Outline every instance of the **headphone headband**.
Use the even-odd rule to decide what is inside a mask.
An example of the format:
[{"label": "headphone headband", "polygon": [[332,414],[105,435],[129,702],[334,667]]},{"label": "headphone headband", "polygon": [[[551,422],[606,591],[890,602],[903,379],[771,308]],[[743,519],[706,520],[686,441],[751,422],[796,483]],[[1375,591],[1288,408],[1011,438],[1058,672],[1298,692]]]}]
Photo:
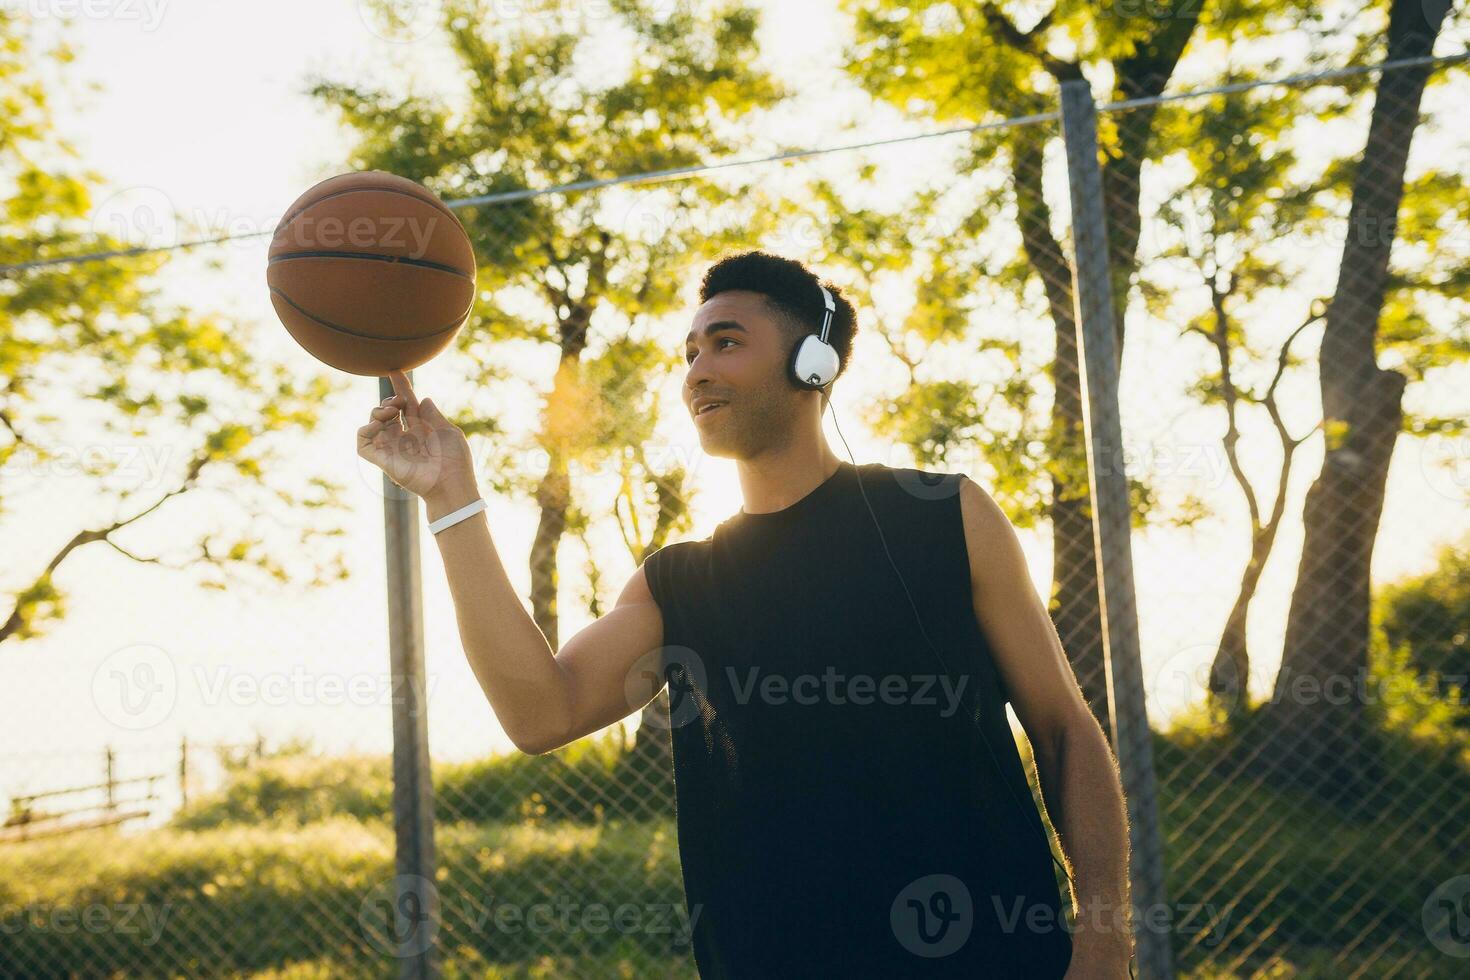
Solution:
[{"label": "headphone headband", "polygon": [[835,302],[829,290],[819,283],[818,287],[821,291],[823,297],[825,309],[824,309],[822,325],[820,329],[820,339],[824,344],[828,342],[828,336],[833,315],[836,309]]}]

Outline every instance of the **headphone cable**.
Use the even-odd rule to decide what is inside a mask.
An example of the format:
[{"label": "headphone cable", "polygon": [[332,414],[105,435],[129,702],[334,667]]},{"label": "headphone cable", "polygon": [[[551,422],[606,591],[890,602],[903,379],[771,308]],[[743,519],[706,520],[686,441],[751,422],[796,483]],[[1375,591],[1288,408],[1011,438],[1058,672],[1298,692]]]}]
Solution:
[{"label": "headphone cable", "polygon": [[[853,462],[859,490],[872,518],[885,554],[899,581],[924,639],[947,674],[950,668],[928,634],[908,586],[890,552],[879,521],[867,497],[852,451],[840,429],[834,410],[830,412],[834,426]],[[986,733],[976,720],[976,729],[995,766],[1001,781],[1022,813],[1023,821],[1029,823],[1029,813],[1011,785]],[[1054,852],[1043,828],[1038,826],[1038,830],[1048,853],[1056,867],[1060,869],[1075,896],[1075,885],[1070,874]],[[1130,956],[1129,964],[1130,978],[1135,976],[1133,962]],[[829,397],[828,408],[832,405]]]}]

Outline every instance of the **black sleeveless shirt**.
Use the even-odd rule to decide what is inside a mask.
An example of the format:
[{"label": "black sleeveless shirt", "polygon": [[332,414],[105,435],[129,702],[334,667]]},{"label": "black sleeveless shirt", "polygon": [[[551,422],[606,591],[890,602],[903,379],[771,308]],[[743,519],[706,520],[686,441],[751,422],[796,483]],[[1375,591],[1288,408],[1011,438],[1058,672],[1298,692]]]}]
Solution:
[{"label": "black sleeveless shirt", "polygon": [[[736,513],[704,540],[670,544],[646,559],[646,576],[664,622],[663,671],[669,685],[678,839],[696,963],[703,978],[842,977],[1063,977],[1071,956],[1070,936],[1042,827],[1005,714],[1006,693],[973,610],[959,492],[961,475],[843,462],[821,485],[784,510],[761,514]],[[933,644],[951,669],[946,673],[926,643],[864,501],[864,491]],[[981,741],[976,722],[985,730],[1000,767]]]}]

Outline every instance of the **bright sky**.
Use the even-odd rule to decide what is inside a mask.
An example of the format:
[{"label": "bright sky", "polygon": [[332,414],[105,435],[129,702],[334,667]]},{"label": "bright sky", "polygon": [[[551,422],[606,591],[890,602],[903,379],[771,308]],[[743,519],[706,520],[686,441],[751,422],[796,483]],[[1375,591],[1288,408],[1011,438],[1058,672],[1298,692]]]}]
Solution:
[{"label": "bright sky", "polygon": [[[390,738],[379,474],[355,456],[353,432],[378,400],[375,380],[353,377],[347,390],[324,408],[324,426],[294,448],[292,465],[348,485],[350,580],[320,592],[205,592],[184,575],[139,565],[96,545],[67,561],[59,579],[71,595],[70,614],[43,639],[5,648],[7,685],[0,686],[0,793],[54,785],[75,771],[90,775],[104,742],[141,756],[168,751],[183,735],[200,740],[306,735],[325,748],[387,750]],[[104,86],[83,104],[60,107],[58,125],[117,193],[101,195],[97,218],[169,237],[176,216],[216,234],[269,230],[284,207],[310,185],[339,171],[352,139],[301,93],[309,76],[346,80],[410,71],[421,85],[444,84],[432,43],[386,42],[352,0],[139,3],[90,6],[116,15],[79,19],[73,34],[82,51],[69,76]],[[1220,509],[1222,518],[1193,533],[1152,531],[1134,536],[1146,676],[1154,686],[1156,714],[1193,698],[1198,667],[1208,662],[1244,563],[1243,506],[1219,451],[1220,414],[1193,407],[1171,381],[1199,370],[1203,351],[1168,325],[1131,325],[1124,372],[1124,423],[1131,444],[1152,455],[1156,481],[1173,497],[1191,487]],[[832,0],[791,5],[770,0],[762,40],[764,55],[801,93],[800,107],[772,120],[771,136],[816,145],[849,141],[854,114],[870,136],[912,132],[915,127],[836,90],[830,75],[840,44]],[[1465,532],[1470,453],[1463,444],[1399,442],[1374,565],[1379,580],[1426,568],[1436,544]],[[464,659],[437,549],[424,530],[423,566],[431,748],[439,758],[473,755],[508,746]],[[310,372],[317,365],[293,346],[271,310],[264,283],[264,238],[212,249],[221,267],[212,272],[199,254],[174,261],[164,281],[180,301],[256,324],[259,349]],[[7,498],[5,586],[17,586],[79,528],[109,512],[82,478],[53,470]],[[680,454],[696,475],[696,538],[741,506],[732,461],[703,457],[671,377],[659,449]],[[907,458],[865,434],[854,412],[866,399],[897,396],[899,377],[875,337],[866,335],[833,402],[856,459],[908,466]],[[1273,674],[1301,537],[1295,517],[1288,518],[1253,612],[1251,637],[1263,680]],[[528,594],[526,558],[537,515],[531,505],[494,498],[489,515],[495,544],[522,596]],[[202,493],[157,517],[127,541],[149,553],[238,503]],[[446,355],[416,372],[416,388],[448,408],[464,397],[465,365]],[[587,623],[580,549],[563,549],[562,640]],[[1414,398],[1445,413],[1470,411],[1463,374],[1417,391]],[[609,604],[633,565],[610,532],[598,538]],[[118,678],[155,679],[165,694],[140,714],[119,702]],[[151,442],[132,470],[162,481],[185,449]],[[885,152],[895,167],[921,174],[942,156],[940,141]],[[1293,516],[1321,458],[1314,442],[1297,465],[1288,513]],[[1044,592],[1050,573],[1050,549],[1040,535],[1025,535],[1034,579]],[[996,333],[1046,338],[1045,324],[1005,322]],[[1296,419],[1309,419],[1316,403],[1309,384],[1293,394]],[[56,0],[31,6],[43,19],[85,8]],[[1270,453],[1247,459],[1253,477],[1265,479],[1275,463]],[[688,330],[687,315],[663,325],[672,346]],[[526,375],[550,383],[545,358],[531,358]],[[491,5],[501,11],[540,9],[540,4]],[[97,444],[79,424],[77,445]],[[828,421],[829,442],[846,455]]]}]

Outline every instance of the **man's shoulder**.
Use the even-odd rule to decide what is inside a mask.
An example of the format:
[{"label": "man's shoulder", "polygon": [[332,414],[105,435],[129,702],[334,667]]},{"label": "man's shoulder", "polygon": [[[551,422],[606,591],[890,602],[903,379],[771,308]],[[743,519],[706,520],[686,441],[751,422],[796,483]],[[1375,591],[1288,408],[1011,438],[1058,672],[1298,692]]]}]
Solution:
[{"label": "man's shoulder", "polygon": [[865,487],[874,484],[896,492],[902,500],[905,494],[909,498],[922,501],[933,501],[958,498],[962,486],[969,478],[962,473],[915,467],[898,467],[878,462],[859,464],[858,471]]}]

